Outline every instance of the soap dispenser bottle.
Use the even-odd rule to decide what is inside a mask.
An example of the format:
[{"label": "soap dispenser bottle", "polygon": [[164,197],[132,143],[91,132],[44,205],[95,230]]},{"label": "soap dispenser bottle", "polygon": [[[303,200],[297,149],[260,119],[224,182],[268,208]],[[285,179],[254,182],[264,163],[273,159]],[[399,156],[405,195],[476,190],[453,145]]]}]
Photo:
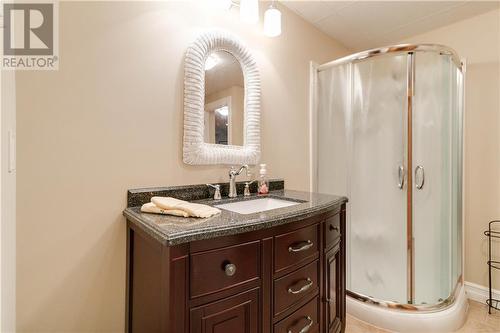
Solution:
[{"label": "soap dispenser bottle", "polygon": [[269,192],[269,182],[267,178],[267,175],[266,164],[260,164],[260,168],[259,175],[260,173],[258,184],[258,194],[268,194]]}]

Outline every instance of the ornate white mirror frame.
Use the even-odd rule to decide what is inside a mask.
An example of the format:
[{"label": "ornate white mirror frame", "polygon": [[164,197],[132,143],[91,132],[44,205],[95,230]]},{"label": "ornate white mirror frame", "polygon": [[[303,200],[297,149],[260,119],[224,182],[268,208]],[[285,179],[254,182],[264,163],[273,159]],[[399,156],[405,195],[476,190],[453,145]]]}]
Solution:
[{"label": "ornate white mirror frame", "polygon": [[[260,156],[260,79],[256,63],[246,46],[241,43],[239,39],[227,32],[217,30],[202,34],[188,47],[185,58],[184,97],[184,123],[183,160],[186,164],[197,165],[222,164],[258,164]],[[225,51],[233,55],[240,63],[244,78],[244,115],[243,146],[225,145],[220,145],[204,142],[204,116],[205,82],[205,63],[209,55],[216,51]]]}]

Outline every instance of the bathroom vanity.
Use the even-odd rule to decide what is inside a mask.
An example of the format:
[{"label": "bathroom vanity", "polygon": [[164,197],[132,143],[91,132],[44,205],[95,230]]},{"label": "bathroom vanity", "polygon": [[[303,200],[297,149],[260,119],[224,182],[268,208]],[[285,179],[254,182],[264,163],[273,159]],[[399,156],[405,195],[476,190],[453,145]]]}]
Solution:
[{"label": "bathroom vanity", "polygon": [[[223,200],[212,200],[213,192],[203,185],[195,186],[130,190],[128,194],[128,208],[123,212],[127,219],[127,332],[209,333],[268,333],[343,332],[345,327],[345,198],[314,193],[283,190],[284,182],[271,180],[271,193],[265,197],[294,203],[282,208],[243,214],[223,209],[221,214],[205,219],[187,218],[141,213],[139,207],[153,196],[170,196],[212,205],[219,205],[235,202],[257,200],[262,197],[254,195],[225,200],[228,189],[227,184],[221,184]],[[237,184],[241,194],[243,184]]]}]

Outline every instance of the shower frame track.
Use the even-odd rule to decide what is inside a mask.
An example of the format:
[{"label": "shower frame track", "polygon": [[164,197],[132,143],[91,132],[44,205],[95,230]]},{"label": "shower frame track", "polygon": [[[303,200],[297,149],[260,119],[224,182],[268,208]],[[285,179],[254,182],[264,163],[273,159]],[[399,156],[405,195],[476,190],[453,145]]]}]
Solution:
[{"label": "shower frame track", "polygon": [[320,72],[335,66],[364,60],[375,57],[386,55],[405,54],[419,52],[432,52],[450,56],[452,60],[459,70],[463,72],[463,65],[456,51],[449,47],[437,44],[400,44],[396,45],[383,47],[360,52],[341,58],[329,62],[321,65],[317,66],[317,71]]},{"label": "shower frame track", "polygon": [[346,294],[351,297],[361,302],[374,305],[396,310],[412,311],[425,312],[432,312],[441,311],[453,305],[453,304],[458,297],[458,294],[462,285],[462,274],[457,280],[453,291],[447,298],[435,304],[423,304],[419,305],[411,304],[402,304],[400,303],[382,300],[368,296],[348,290],[346,290]]},{"label": "shower frame track", "polygon": [[407,173],[406,177],[407,177],[407,228],[407,303],[412,304],[414,299],[415,287],[415,268],[413,226],[413,175],[412,171],[413,159],[413,106],[415,71],[415,62],[414,53],[408,53],[407,68],[407,127],[406,131],[407,135],[407,163],[406,167]]}]

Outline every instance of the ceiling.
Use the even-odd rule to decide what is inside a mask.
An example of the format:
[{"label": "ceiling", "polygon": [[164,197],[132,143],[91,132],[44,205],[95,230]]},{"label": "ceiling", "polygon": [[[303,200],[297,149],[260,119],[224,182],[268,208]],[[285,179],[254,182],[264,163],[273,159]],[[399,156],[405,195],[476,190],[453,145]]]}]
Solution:
[{"label": "ceiling", "polygon": [[280,1],[287,7],[320,29],[352,50],[357,51],[394,44],[400,42],[406,38],[426,32],[482,13],[499,7],[500,1],[472,1],[467,1]]}]

